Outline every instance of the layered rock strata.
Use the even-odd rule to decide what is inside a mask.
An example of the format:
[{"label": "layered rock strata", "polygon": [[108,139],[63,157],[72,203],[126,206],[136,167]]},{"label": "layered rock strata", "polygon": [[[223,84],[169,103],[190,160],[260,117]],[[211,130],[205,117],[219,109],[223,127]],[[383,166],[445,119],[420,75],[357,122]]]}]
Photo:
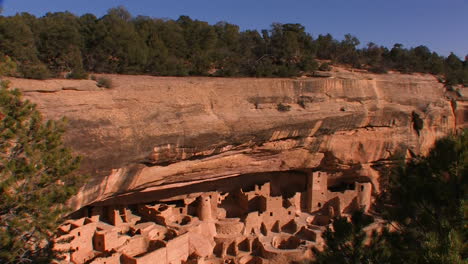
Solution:
[{"label": "layered rock strata", "polygon": [[289,79],[217,78],[187,78],[107,75],[114,83],[113,89],[98,88],[93,81],[50,80],[38,81],[11,79],[12,86],[20,88],[28,99],[36,103],[47,118],[56,119],[65,116],[69,121],[66,143],[84,158],[82,171],[91,175],[91,180],[71,202],[75,210],[90,205],[134,204],[166,199],[187,192],[184,187],[205,186],[198,191],[212,191],[220,186],[210,186],[210,181],[236,178],[245,179],[260,173],[296,171],[325,171],[336,175],[328,181],[331,185],[347,179],[351,181],[365,179],[370,181],[375,191],[379,190],[379,176],[377,168],[398,153],[420,154],[426,152],[437,138],[466,125],[468,111],[461,95],[448,96],[445,87],[432,76],[392,74],[381,75],[347,72],[333,72],[330,77]]}]

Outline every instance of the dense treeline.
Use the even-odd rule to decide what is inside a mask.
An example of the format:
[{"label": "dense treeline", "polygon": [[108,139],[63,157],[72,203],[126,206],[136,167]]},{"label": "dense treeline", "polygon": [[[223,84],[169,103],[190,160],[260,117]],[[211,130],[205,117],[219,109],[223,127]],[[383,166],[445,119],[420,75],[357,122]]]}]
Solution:
[{"label": "dense treeline", "polygon": [[259,32],[255,30],[240,31],[238,26],[224,22],[213,25],[184,16],[176,20],[159,19],[141,16],[133,17],[123,6],[109,10],[105,16],[98,18],[91,13],[78,17],[68,12],[50,13],[40,18],[24,13],[9,17],[0,17],[0,56],[4,63],[10,57],[16,64],[18,68],[10,73],[29,78],[45,78],[62,75],[68,71],[70,78],[84,78],[88,72],[188,76],[186,75],[279,77],[298,76],[319,69],[329,69],[327,63],[320,64],[315,60],[329,60],[333,63],[345,64],[379,73],[383,73],[391,69],[407,73],[416,72],[429,73],[444,76],[447,84],[468,84],[468,67],[467,58],[463,61],[454,54],[443,57],[423,46],[408,49],[397,43],[391,49],[371,43],[363,48],[358,48],[360,40],[348,34],[341,42],[333,38],[330,34],[320,35],[315,39],[299,24],[272,24],[270,29]]}]

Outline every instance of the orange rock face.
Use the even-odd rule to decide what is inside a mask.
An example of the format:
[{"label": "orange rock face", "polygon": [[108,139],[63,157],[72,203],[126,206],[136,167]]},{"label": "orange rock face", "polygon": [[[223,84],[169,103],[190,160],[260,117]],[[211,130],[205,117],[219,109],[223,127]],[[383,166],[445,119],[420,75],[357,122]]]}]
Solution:
[{"label": "orange rock face", "polygon": [[231,179],[235,182],[260,173],[317,170],[333,172],[338,177],[327,180],[330,185],[342,178],[368,178],[375,190],[379,190],[378,173],[374,168],[398,152],[419,154],[427,151],[436,139],[466,125],[468,109],[460,94],[456,100],[447,97],[446,90],[433,76],[392,74],[380,75],[345,72],[338,72],[322,78],[278,79],[230,78],[187,78],[108,75],[116,86],[111,89],[98,88],[93,81],[52,80],[42,81],[11,79],[12,86],[22,90],[26,98],[34,102],[48,119],[57,119],[64,116],[70,120],[65,142],[84,158],[82,170],[92,176],[90,181],[71,202],[76,210],[90,204],[140,203],[163,199],[179,194],[169,191],[186,186],[206,185],[215,180]]}]

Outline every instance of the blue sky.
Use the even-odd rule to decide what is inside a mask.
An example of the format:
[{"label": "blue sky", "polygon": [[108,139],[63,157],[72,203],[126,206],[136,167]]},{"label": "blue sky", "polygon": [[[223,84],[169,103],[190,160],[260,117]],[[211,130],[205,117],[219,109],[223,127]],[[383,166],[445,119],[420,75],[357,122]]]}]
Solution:
[{"label": "blue sky", "polygon": [[263,29],[268,28],[272,22],[289,23],[300,23],[304,25],[307,31],[315,37],[319,34],[330,33],[335,37],[341,39],[345,33],[351,33],[357,37],[365,44],[370,41],[390,47],[395,43],[401,43],[408,47],[420,45],[424,45],[441,54],[447,55],[452,51],[463,59],[468,53],[468,0],[281,0],[163,0],[47,0],[43,1],[35,0],[3,0],[4,15],[13,15],[19,12],[28,12],[40,17],[48,12],[63,11],[67,10],[78,15],[86,13],[93,13],[101,17],[109,8],[121,5],[125,6],[134,15],[145,15],[154,17],[175,19],[182,15],[187,15],[192,18],[215,23],[219,21],[225,21],[239,25],[243,29]]}]

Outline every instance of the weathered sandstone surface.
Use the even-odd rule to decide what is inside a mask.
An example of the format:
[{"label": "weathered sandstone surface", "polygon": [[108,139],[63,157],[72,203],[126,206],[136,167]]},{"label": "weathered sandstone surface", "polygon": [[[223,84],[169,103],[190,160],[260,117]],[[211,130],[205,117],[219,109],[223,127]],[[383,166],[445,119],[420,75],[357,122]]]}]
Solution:
[{"label": "weathered sandstone surface", "polygon": [[466,125],[468,117],[468,105],[459,92],[454,100],[433,76],[392,74],[380,75],[346,72],[334,72],[331,77],[290,79],[218,78],[188,78],[108,75],[116,86],[111,89],[98,88],[93,81],[52,80],[42,81],[11,79],[12,86],[21,89],[26,97],[37,104],[48,119],[69,118],[69,128],[66,135],[66,143],[84,158],[82,171],[91,175],[91,180],[71,202],[76,210],[88,204],[134,203],[149,202],[178,194],[163,191],[234,177],[239,181],[261,173],[291,171],[318,170],[330,172],[342,178],[367,177],[372,183],[375,190],[379,190],[378,172],[376,168],[398,152],[417,154],[426,152],[437,138]]}]

